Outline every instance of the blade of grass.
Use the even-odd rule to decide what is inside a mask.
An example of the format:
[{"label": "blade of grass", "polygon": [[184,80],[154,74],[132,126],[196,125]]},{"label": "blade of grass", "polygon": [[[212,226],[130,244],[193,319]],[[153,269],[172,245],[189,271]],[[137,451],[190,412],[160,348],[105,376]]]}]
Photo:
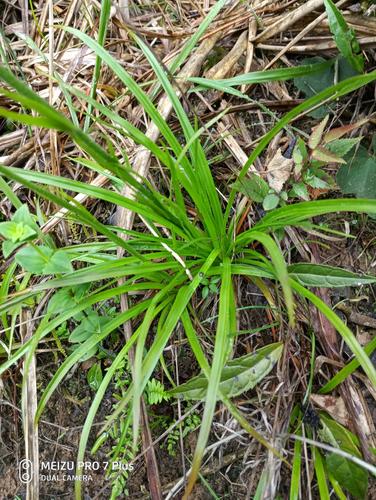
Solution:
[{"label": "blade of grass", "polygon": [[22,203],[14,192],[4,179],[0,176],[0,190],[12,204],[16,209],[20,208],[22,205]]},{"label": "blade of grass", "polygon": [[[98,45],[104,46],[106,36],[108,21],[110,16],[111,2],[110,0],[103,0],[101,3],[99,24],[98,31]],[[98,55],[96,58],[95,65],[90,93],[90,98],[95,99],[98,80],[100,75],[101,65],[102,60]],[[86,114],[83,129],[84,133],[88,131],[90,124],[90,117],[92,110],[92,106],[93,105],[89,104]]]},{"label": "blade of grass", "polygon": [[230,307],[235,306],[231,302],[231,289],[232,285],[231,278],[231,266],[229,258],[223,260],[222,280],[220,292],[219,307],[219,313],[212,364],[208,381],[208,386],[203,417],[201,426],[193,458],[191,474],[188,479],[188,483],[184,494],[183,499],[187,500],[197,479],[205,449],[208,440],[216,404],[218,391],[222,370],[227,358],[230,330],[230,324],[228,311]]},{"label": "blade of grass", "polygon": [[[219,250],[215,249],[209,255],[192,280],[187,286],[181,286],[176,295],[174,301],[163,325],[160,329],[158,337],[155,338],[143,361],[142,372],[142,391],[145,388],[162,354],[164,348],[195,291],[207,274],[219,254]],[[121,402],[120,401],[117,408],[101,431],[105,431],[124,409],[133,396],[133,386],[131,386]],[[186,279],[185,272],[181,275]]]},{"label": "blade of grass", "polygon": [[359,363],[369,378],[372,384],[376,387],[376,369],[364,350],[360,345],[351,331],[333,311],[329,306],[313,293],[290,278],[290,285],[298,294],[307,299],[320,311],[323,313],[336,329],[353,353]]},{"label": "blade of grass", "polygon": [[316,447],[312,446],[311,448],[313,456],[316,476],[317,481],[319,490],[320,500],[330,500],[330,496],[327,483],[324,465],[320,452],[318,451]]},{"label": "blade of grass", "polygon": [[56,205],[64,207],[68,210],[76,215],[79,220],[87,224],[98,232],[106,236],[115,243],[126,250],[130,254],[138,257],[140,261],[144,261],[144,257],[140,253],[136,251],[126,242],[112,231],[108,229],[108,227],[100,222],[87,210],[77,202],[73,202],[73,200],[67,201],[60,196],[58,196],[40,187],[34,183],[28,181],[20,175],[7,167],[0,166],[0,174],[4,175],[9,178],[27,187],[42,197],[55,203]]},{"label": "blade of grass", "polygon": [[[332,377],[318,392],[321,394],[326,394],[332,391],[349,376],[357,369],[360,365],[359,361],[355,358],[347,364]],[[370,356],[376,348],[376,337],[375,337],[363,348],[365,353]]]},{"label": "blade of grass", "polygon": [[[291,477],[290,487],[289,500],[299,500],[300,496],[299,492],[300,486],[301,464],[301,460],[302,442],[297,440],[296,440],[294,444],[294,450],[292,470]],[[301,436],[301,429],[299,428],[296,432],[297,435]]]},{"label": "blade of grass", "polygon": [[[13,176],[17,176],[18,182],[25,185],[25,181],[32,181],[34,187],[35,182],[49,186],[55,186],[67,190],[86,194],[95,199],[101,199],[109,202],[115,205],[123,206],[128,209],[143,216],[151,219],[167,228],[173,230],[183,238],[187,239],[187,234],[181,226],[180,220],[172,214],[170,210],[168,212],[165,208],[162,213],[153,203],[152,207],[148,204],[132,200],[116,192],[75,180],[34,171],[10,167],[4,167],[0,165],[0,174],[5,175],[15,180]],[[187,222],[190,231],[197,232],[191,222],[187,218]],[[100,233],[99,227],[99,223],[97,223],[97,229]],[[199,231],[197,236],[202,236]],[[69,211],[73,211],[71,207]]]},{"label": "blade of grass", "polygon": [[180,275],[178,275],[156,294],[147,310],[143,321],[139,328],[140,332],[139,334],[135,351],[133,367],[133,396],[132,401],[133,423],[133,445],[135,448],[137,442],[140,422],[141,399],[143,390],[142,365],[144,351],[147,335],[151,326],[152,321],[155,317],[154,313],[158,305],[164,298],[168,294],[173,290],[179,282]]},{"label": "blade of grass", "polygon": [[250,231],[257,230],[264,231],[269,228],[273,230],[279,228],[289,225],[297,225],[312,217],[323,215],[330,213],[343,212],[353,212],[376,213],[376,200],[366,199],[361,199],[345,198],[343,199],[319,200],[306,202],[302,202],[279,208],[264,216]]},{"label": "blade of grass", "polygon": [[32,339],[26,342],[13,354],[5,362],[0,365],[0,376],[23,356],[28,352],[33,341],[37,338],[38,342],[63,323],[71,318],[76,314],[99,302],[108,300],[127,292],[146,290],[159,289],[161,285],[149,282],[134,284],[130,284],[133,279],[118,288],[111,288],[102,292],[90,295],[80,302],[74,307],[59,315],[55,318],[51,320],[47,317],[42,320],[34,334]]},{"label": "blade of grass", "polygon": [[[144,266],[139,266],[139,260],[130,257],[93,265],[86,268],[80,269],[66,275],[62,278],[54,278],[20,291],[15,292],[12,297],[0,305],[0,315],[16,305],[30,297],[42,291],[55,288],[73,286],[85,283],[93,283],[96,281],[122,277],[128,275],[139,278],[147,277],[147,282],[154,279],[156,284],[163,284],[166,279],[169,279],[169,275],[163,272],[167,270],[178,270],[180,265],[173,261],[169,262],[149,263]],[[145,261],[161,258],[165,258],[167,253],[156,252],[151,254],[145,254]],[[190,262],[186,264],[190,267]]]},{"label": "blade of grass", "polygon": [[226,5],[228,0],[218,0],[213,6],[210,10],[207,15],[200,24],[197,30],[194,34],[186,43],[183,47],[179,55],[175,57],[169,69],[170,72],[173,73],[180,67],[194,48],[196,44],[205,32],[222,8]]},{"label": "blade of grass", "polygon": [[[149,98],[140,87],[115,58],[110,55],[105,49],[87,35],[72,27],[66,27],[65,30],[78,38],[96,53],[109,68],[110,68],[137,100],[144,110],[158,127],[161,133],[174,152],[176,156],[179,156],[181,149],[179,142],[159,112]],[[184,162],[184,168],[188,169],[193,169],[186,158]]]},{"label": "blade of grass", "polygon": [[259,241],[265,248],[268,252],[274,266],[274,271],[276,276],[281,284],[285,300],[289,318],[291,324],[294,324],[294,301],[289,281],[289,277],[286,263],[280,250],[271,237],[264,233],[255,230],[251,230],[246,233],[243,233],[238,239],[239,244],[242,248],[246,243],[254,240]]},{"label": "blade of grass", "polygon": [[188,80],[204,87],[225,91],[227,87],[255,84],[258,83],[266,83],[272,81],[282,81],[292,79],[300,76],[304,76],[318,72],[320,72],[330,67],[334,64],[335,60],[330,60],[321,63],[284,68],[262,71],[248,73],[227,79],[212,80],[199,77],[191,77]]},{"label": "blade of grass", "polygon": [[[57,111],[35,93],[26,85],[15,77],[12,73],[3,67],[0,67],[0,78],[4,81],[12,88],[16,90],[16,93],[12,93],[0,87],[0,93],[15,99],[22,104],[38,113],[46,118],[45,124],[42,123],[41,126],[53,128],[68,133],[76,143],[94,159],[100,165],[114,173],[137,189],[142,190],[142,186],[136,182],[132,175],[130,170],[121,165],[116,158],[110,155],[78,127],[77,127],[63,115]],[[32,117],[37,119],[37,124],[40,117]]]}]

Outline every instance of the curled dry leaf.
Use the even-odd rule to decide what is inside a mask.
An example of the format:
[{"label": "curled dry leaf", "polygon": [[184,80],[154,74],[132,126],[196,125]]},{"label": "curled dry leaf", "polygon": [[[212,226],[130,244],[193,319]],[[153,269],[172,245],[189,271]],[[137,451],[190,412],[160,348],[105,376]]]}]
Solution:
[{"label": "curled dry leaf", "polygon": [[285,184],[288,180],[290,176],[294,163],[293,159],[286,158],[283,156],[280,148],[278,148],[274,156],[269,162],[267,166],[267,177],[269,184],[269,186],[277,192],[281,192]]},{"label": "curled dry leaf", "polygon": [[325,411],[333,418],[344,426],[349,427],[351,420],[349,415],[346,409],[344,401],[341,397],[336,397],[328,395],[311,394],[310,399],[312,403],[313,403],[321,409]]},{"label": "curled dry leaf", "polygon": [[342,126],[331,130],[325,134],[324,139],[324,143],[329,143],[336,140],[340,139],[340,138],[354,130],[355,130],[363,125],[369,121],[369,117],[367,117],[360,120],[355,123]]}]

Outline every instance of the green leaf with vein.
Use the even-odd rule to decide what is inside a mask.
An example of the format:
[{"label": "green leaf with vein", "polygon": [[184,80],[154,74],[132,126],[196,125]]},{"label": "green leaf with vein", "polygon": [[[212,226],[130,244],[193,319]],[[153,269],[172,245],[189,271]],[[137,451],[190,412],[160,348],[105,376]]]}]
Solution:
[{"label": "green leaf with vein", "polygon": [[0,235],[9,240],[13,243],[21,241],[24,241],[32,236],[36,234],[34,230],[22,222],[8,221],[10,222],[0,222]]},{"label": "green leaf with vein", "polygon": [[99,316],[97,312],[92,310],[88,311],[87,315],[80,323],[71,333],[68,340],[72,343],[80,343],[85,341],[92,336],[96,334],[100,334],[103,326],[110,321],[108,317],[103,316]]},{"label": "green leaf with vein", "polygon": [[[33,219],[26,204],[22,204],[15,212],[10,221],[0,223],[0,233],[5,239],[2,244],[3,257],[6,258],[25,241],[32,239],[36,236],[39,228]],[[3,179],[0,180],[4,182]]]},{"label": "green leaf with vein", "polygon": [[[222,370],[221,379],[219,386],[221,393],[228,397],[235,397],[253,388],[258,383],[271,371],[282,354],[283,346],[281,343],[275,343],[259,349],[253,353],[229,361]],[[180,395],[189,400],[200,400],[204,399],[207,391],[208,383],[207,377],[203,373],[169,391],[169,394],[177,396]]]},{"label": "green leaf with vein", "polygon": [[289,275],[301,284],[305,286],[324,287],[334,287],[357,286],[365,284],[371,284],[376,282],[376,277],[364,275],[358,275],[352,272],[340,268],[324,265],[301,263],[288,266]]},{"label": "green leaf with vein", "polygon": [[32,246],[27,246],[18,251],[15,258],[16,262],[27,271],[37,275],[49,274],[68,273],[72,272],[73,268],[69,256],[62,250],[54,250],[44,245],[36,247]]},{"label": "green leaf with vein", "polygon": [[338,48],[342,55],[347,59],[354,69],[360,73],[364,71],[364,58],[361,52],[361,49],[356,37],[354,30],[349,28],[344,17],[343,16],[332,0],[324,0],[324,2],[327,13],[330,29],[333,35]]},{"label": "green leaf with vein", "polygon": [[338,139],[331,142],[326,145],[326,148],[336,155],[340,157],[342,157],[349,153],[353,148],[355,146],[360,142],[362,138],[358,137],[356,138],[342,139]]},{"label": "green leaf with vein", "polygon": [[318,432],[320,438],[325,442],[340,449],[360,458],[362,457],[358,448],[359,444],[359,439],[350,431],[323,412],[320,412],[320,420],[323,427]]},{"label": "green leaf with vein", "polygon": [[[329,88],[336,81],[340,82],[348,78],[357,74],[345,58],[339,57],[335,63],[328,67],[324,67],[316,72],[308,74],[304,76],[299,76],[294,79],[294,85],[307,97],[311,97]],[[333,105],[329,104],[324,104],[309,112],[309,116],[314,118],[321,119],[332,109]],[[325,61],[322,57],[315,57],[304,59],[302,62],[303,65],[317,63]]]},{"label": "green leaf with vein", "polygon": [[259,203],[263,201],[269,191],[269,187],[268,183],[257,174],[252,174],[248,177],[236,182],[231,187],[246,196],[251,200]]},{"label": "green leaf with vein", "polygon": [[328,472],[338,481],[339,485],[348,491],[355,498],[361,500],[365,500],[368,488],[368,473],[364,468],[357,464],[336,453],[331,453],[325,457],[325,461]]},{"label": "green leaf with vein", "polygon": [[97,391],[103,379],[103,376],[101,366],[99,362],[96,362],[89,370],[87,376],[87,380],[90,387],[95,391]]},{"label": "green leaf with vein", "polygon": [[361,146],[353,153],[346,155],[345,159],[348,164],[341,166],[337,173],[336,181],[343,193],[350,193],[355,195],[359,198],[376,198],[376,155],[370,154],[364,146]]},{"label": "green leaf with vein", "polygon": [[[348,490],[356,499],[364,499],[368,488],[368,472],[359,465],[335,453],[331,453],[325,457],[325,462],[328,470],[341,486]],[[361,458],[361,455],[358,448],[359,442],[357,437],[340,424],[323,413],[319,414],[322,427],[319,431],[319,436],[323,441],[352,455]]]}]

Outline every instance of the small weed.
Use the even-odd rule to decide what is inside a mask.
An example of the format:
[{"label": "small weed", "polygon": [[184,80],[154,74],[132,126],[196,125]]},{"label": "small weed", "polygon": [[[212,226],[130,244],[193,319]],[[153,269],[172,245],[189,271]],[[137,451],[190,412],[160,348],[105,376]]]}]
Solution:
[{"label": "small weed", "polygon": [[215,295],[219,294],[219,290],[218,286],[220,279],[219,277],[215,277],[211,278],[204,278],[202,281],[202,286],[201,295],[203,299],[206,299],[210,294]]},{"label": "small weed", "polygon": [[[196,413],[192,413],[182,422],[181,429],[177,428],[172,430],[167,436],[165,446],[170,456],[175,457],[179,448],[179,443],[182,436],[183,440],[192,432],[198,429],[201,422],[200,416]],[[169,428],[173,423],[172,421],[170,425]]]}]

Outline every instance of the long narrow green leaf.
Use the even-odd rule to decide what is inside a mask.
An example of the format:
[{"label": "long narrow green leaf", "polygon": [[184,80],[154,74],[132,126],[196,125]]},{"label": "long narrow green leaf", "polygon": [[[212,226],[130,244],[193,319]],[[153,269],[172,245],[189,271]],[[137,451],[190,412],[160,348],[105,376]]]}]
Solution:
[{"label": "long narrow green leaf", "polygon": [[[185,286],[181,286],[177,293],[167,317],[159,331],[159,335],[155,338],[153,343],[143,361],[142,374],[142,389],[143,391],[154,370],[162,354],[163,350],[186,307],[197,288],[205,277],[219,255],[219,250],[216,249],[211,252],[190,283]],[[118,405],[118,407],[102,430],[106,430],[114,419],[120,414],[131,399],[133,395],[133,386],[131,386],[121,402]],[[183,278],[186,276],[184,272]]]},{"label": "long narrow green leaf", "polygon": [[188,484],[183,498],[188,498],[192,490],[197,478],[207,442],[208,440],[215,409],[222,370],[229,353],[228,349],[229,345],[230,328],[229,311],[231,307],[235,307],[235,304],[231,303],[231,289],[232,285],[231,278],[231,268],[230,261],[227,257],[223,262],[222,280],[220,293],[219,310],[219,314],[215,341],[214,352],[208,385],[207,395],[205,401],[205,407],[201,426],[193,459],[191,473],[188,480]]},{"label": "long narrow green leaf", "polygon": [[319,72],[330,67],[334,64],[334,60],[330,60],[321,63],[291,67],[274,69],[270,70],[247,73],[226,79],[213,80],[197,77],[192,77],[187,80],[205,87],[212,88],[224,91],[228,87],[261,83],[266,83],[272,81],[282,81],[292,79],[297,77]]},{"label": "long narrow green leaf", "polygon": [[288,225],[297,225],[313,217],[330,213],[343,212],[353,212],[376,213],[376,200],[366,199],[345,199],[340,199],[320,200],[298,203],[279,208],[264,216],[252,229],[260,231],[264,231],[268,229],[274,230],[280,227],[284,227]]},{"label": "long narrow green leaf", "polygon": [[0,190],[12,204],[16,209],[20,208],[22,205],[22,203],[14,192],[4,179],[0,176]]},{"label": "long narrow green leaf", "polygon": [[[16,175],[20,182],[25,184],[25,181],[32,181],[35,187],[35,182],[49,186],[54,186],[79,193],[87,194],[95,199],[101,199],[109,202],[115,205],[119,205],[153,220],[166,227],[173,230],[183,238],[187,237],[186,233],[181,227],[180,221],[172,213],[165,211],[161,214],[156,206],[153,205],[154,209],[143,203],[127,198],[120,194],[110,190],[67,178],[39,172],[10,167],[2,167],[0,164],[0,173],[12,178],[10,174]],[[60,205],[67,202],[60,201]],[[74,212],[74,207],[69,210]],[[96,228],[98,230],[99,222]]]},{"label": "long narrow green leaf", "polygon": [[[361,365],[357,359],[353,359],[340,370],[321,388],[318,392],[322,394],[326,394],[332,391],[358,368]],[[370,356],[376,348],[376,337],[375,337],[363,348],[365,353]]]},{"label": "long narrow green leaf", "polygon": [[347,496],[346,495],[343,491],[339,483],[333,476],[333,475],[328,472],[328,477],[330,482],[332,486],[334,491],[338,498],[338,500],[347,500]]},{"label": "long narrow green leaf", "polygon": [[294,302],[289,280],[288,272],[286,263],[280,250],[271,237],[264,233],[255,230],[251,230],[243,234],[239,240],[241,246],[244,246],[246,241],[251,242],[249,241],[255,240],[260,242],[268,252],[274,265],[274,271],[281,284],[285,299],[287,309],[290,321],[293,325],[294,321]]},{"label": "long narrow green leaf", "polygon": [[1,116],[10,120],[19,122],[25,125],[39,127],[50,128],[55,129],[59,129],[59,122],[49,118],[29,115],[30,114],[24,114],[10,111],[5,108],[0,107],[0,116]]},{"label": "long narrow green leaf", "polygon": [[[223,368],[217,398],[221,399],[222,395],[232,398],[250,390],[264,378],[273,368],[281,356],[284,346],[280,343],[274,343],[260,348],[253,352],[227,361]],[[208,385],[208,378],[203,371],[200,374],[191,378],[186,382],[175,387],[168,392],[172,395],[182,395],[185,399],[194,400],[200,400],[204,399],[207,393]]]},{"label": "long narrow green leaf", "polygon": [[359,275],[341,268],[331,266],[307,263],[299,263],[288,266],[288,271],[290,276],[304,286],[325,287],[359,286],[365,284],[371,284],[376,282],[376,277],[368,275]]},{"label": "long narrow green leaf", "polygon": [[151,375],[156,364],[170,336],[192,296],[217,258],[219,253],[219,251],[215,249],[210,254],[193,279],[187,286],[181,287],[171,308],[171,310],[165,321],[160,335],[158,339],[155,339],[154,343],[145,357],[143,367],[143,384],[144,386]]},{"label": "long narrow green leaf", "polygon": [[81,99],[89,103],[89,105],[98,110],[103,115],[107,117],[120,127],[121,127],[122,133],[125,133],[134,140],[137,144],[141,144],[155,155],[164,164],[168,166],[170,156],[160,148],[141,131],[127,120],[114,111],[108,106],[103,105],[77,88],[70,85],[64,84],[65,88],[72,94]]},{"label": "long narrow green leaf", "polygon": [[[67,132],[85,151],[89,152],[92,156],[102,168],[102,172],[109,170],[117,175],[119,179],[130,184],[138,195],[143,197],[143,202],[148,201],[149,206],[164,213],[166,209],[160,199],[163,198],[158,192],[147,188],[145,179],[137,180],[135,175],[129,166],[120,165],[117,159],[109,155],[78,128],[75,126],[61,114],[52,108],[37,96],[33,94],[31,90],[24,86],[24,93],[12,93],[0,88],[1,93],[23,104],[30,109],[36,110],[40,113],[44,113],[44,117],[35,117],[28,115],[12,114],[13,119],[30,124],[51,128]],[[8,116],[12,112],[4,111],[0,107],[0,115]],[[13,85],[22,88],[23,83],[17,81],[13,82]],[[174,213],[170,210],[170,217]],[[103,158],[108,158],[105,162]]]},{"label": "long narrow green leaf", "polygon": [[217,0],[213,6],[200,24],[198,28],[194,34],[186,43],[183,47],[180,53],[175,58],[172,63],[170,67],[170,72],[173,73],[180,67],[194,48],[196,44],[205,32],[220,11],[226,4],[229,0]]},{"label": "long narrow green leaf", "polygon": [[324,465],[323,460],[319,451],[316,447],[312,446],[311,448],[312,450],[314,462],[315,472],[319,490],[320,500],[330,500],[330,496],[327,483]]},{"label": "long narrow green leaf", "polygon": [[130,284],[130,282],[134,280],[129,280],[126,284],[119,287],[92,294],[82,300],[74,307],[57,316],[56,318],[52,319],[45,317],[39,325],[32,338],[26,342],[4,362],[0,366],[0,376],[4,373],[23,356],[28,352],[35,340],[39,341],[66,321],[70,319],[76,314],[99,302],[108,300],[125,293],[132,291],[149,290],[161,288],[161,285],[149,282],[137,284]]},{"label": "long narrow green leaf", "polygon": [[[104,46],[106,36],[108,21],[110,16],[111,2],[110,0],[104,0],[101,2],[100,17],[99,21],[98,38],[98,43],[102,46]],[[101,66],[101,58],[97,55],[96,59],[91,88],[90,92],[90,96],[93,100],[96,95],[97,84],[99,79]],[[83,128],[84,132],[88,131],[90,123],[90,117],[92,108],[92,104],[89,104]]]},{"label": "long narrow green leaf", "polygon": [[[186,60],[189,55],[193,50],[195,46],[208,28],[211,23],[215,18],[222,8],[227,2],[229,0],[217,0],[207,15],[200,24],[198,28],[189,40],[185,43],[180,52],[173,60],[169,67],[169,71],[172,75],[177,71]],[[152,90],[150,94],[150,98],[153,99],[159,92],[161,87],[159,83],[157,83]]]},{"label": "long narrow green leaf", "polygon": [[[72,27],[66,27],[65,30],[78,38],[96,53],[108,67],[112,69],[113,71],[137,100],[145,111],[157,126],[163,136],[174,152],[176,156],[179,156],[181,149],[179,142],[159,112],[146,94],[115,58],[112,56],[102,47],[95,41],[87,35]],[[184,163],[184,168],[191,168],[187,159]]]},{"label": "long narrow green leaf", "polygon": [[57,205],[65,208],[69,211],[76,214],[77,218],[81,221],[107,237],[118,245],[126,250],[130,254],[139,258],[140,261],[145,261],[144,257],[140,253],[136,251],[126,242],[106,226],[97,220],[92,214],[76,201],[67,201],[60,196],[58,196],[25,179],[25,176],[21,176],[27,171],[20,171],[19,173],[15,173],[16,169],[12,169],[0,165],[0,174],[4,175],[21,184],[27,187],[38,194],[42,197],[53,202]]},{"label": "long narrow green leaf", "polygon": [[[298,440],[295,440],[294,447],[293,467],[291,477],[290,487],[289,500],[299,500],[300,496],[299,494],[300,482],[301,466],[301,462],[302,442]],[[296,433],[300,436],[301,434],[301,429],[299,428]]]},{"label": "long narrow green leaf", "polygon": [[[142,190],[142,186],[136,182],[131,173],[130,170],[120,165],[117,159],[109,154],[97,144],[86,134],[79,128],[74,125],[63,115],[57,111],[35,93],[26,85],[15,77],[10,71],[0,66],[0,79],[6,82],[9,86],[18,92],[12,93],[0,87],[0,93],[8,96],[16,100],[27,107],[39,113],[42,117],[46,119],[40,126],[49,127],[68,133],[77,144],[102,166],[106,168],[128,182],[137,189]],[[13,119],[18,120],[17,115]],[[33,117],[39,120],[41,117]]]},{"label": "long narrow green leaf", "polygon": [[140,421],[140,406],[143,389],[142,368],[142,363],[147,336],[153,319],[155,310],[159,304],[179,283],[181,275],[177,275],[162,289],[155,295],[146,313],[143,321],[139,329],[140,331],[136,347],[133,366],[133,398],[132,402],[133,418],[133,427],[134,447],[137,441]]},{"label": "long narrow green leaf", "polygon": [[[14,306],[40,292],[45,290],[63,287],[73,286],[85,283],[92,283],[100,280],[118,278],[130,275],[133,279],[145,278],[149,281],[156,280],[156,284],[164,283],[170,276],[164,271],[171,270],[177,270],[181,269],[180,264],[175,261],[162,262],[158,263],[146,263],[147,260],[157,259],[162,255],[159,253],[145,255],[145,264],[141,267],[138,260],[131,260],[134,258],[126,258],[93,265],[82,269],[77,270],[72,273],[67,274],[62,278],[54,278],[18,292],[11,298],[0,305],[0,314],[4,313]],[[185,264],[190,268],[190,263]],[[199,263],[195,261],[194,264]]]}]

